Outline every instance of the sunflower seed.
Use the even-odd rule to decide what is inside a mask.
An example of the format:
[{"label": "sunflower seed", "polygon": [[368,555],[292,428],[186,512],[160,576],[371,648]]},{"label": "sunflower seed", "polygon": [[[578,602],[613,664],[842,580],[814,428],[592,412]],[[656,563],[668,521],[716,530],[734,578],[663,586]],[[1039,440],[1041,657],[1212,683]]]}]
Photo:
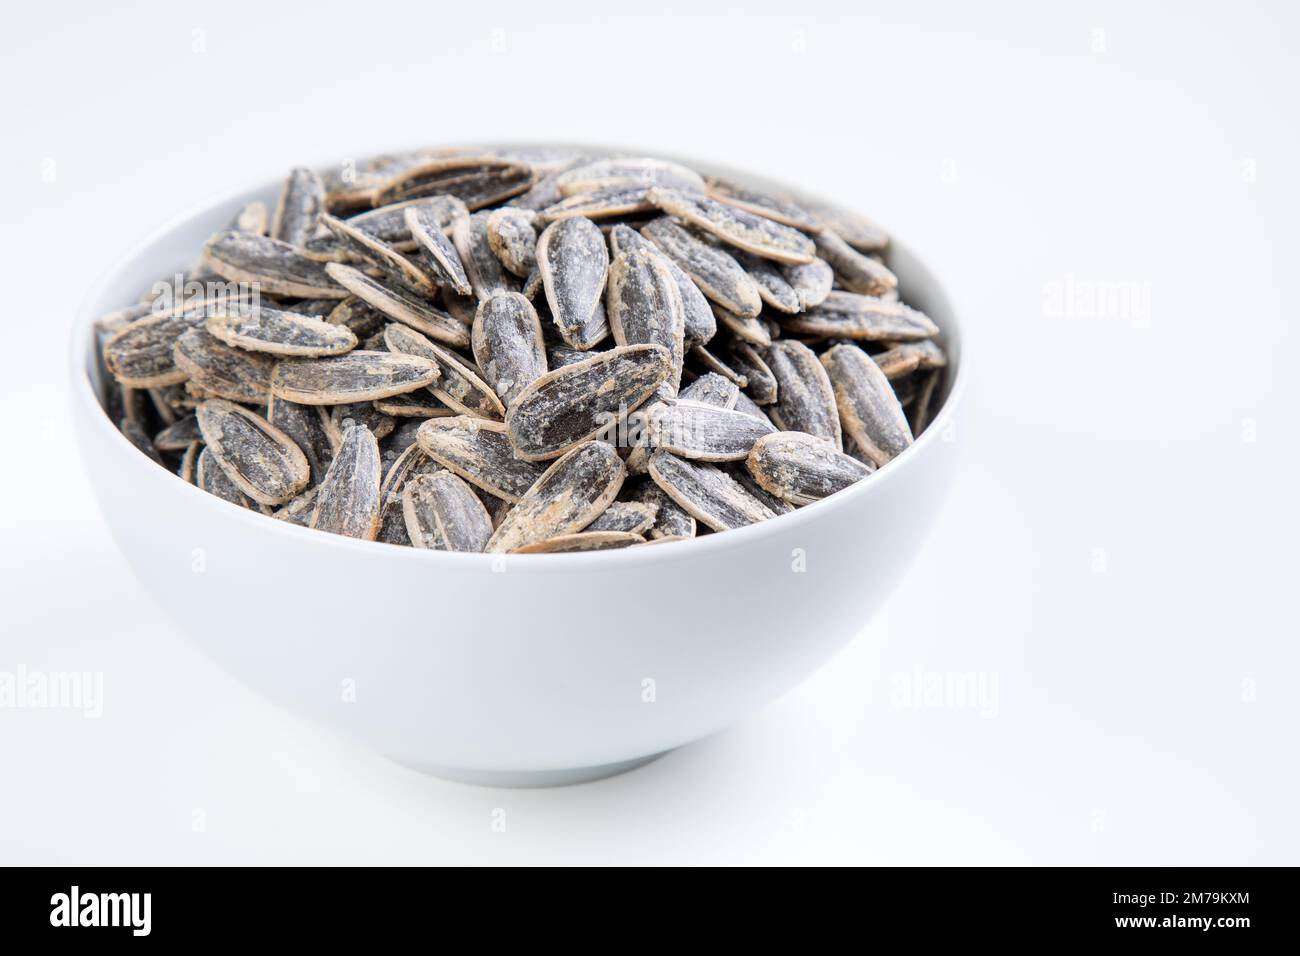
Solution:
[{"label": "sunflower seed", "polygon": [[384,415],[402,419],[422,419],[453,416],[457,412],[442,403],[430,393],[409,392],[373,401],[374,408]]},{"label": "sunflower seed", "polygon": [[489,541],[486,550],[496,553],[508,552],[527,544],[579,531],[600,515],[616,497],[625,477],[625,468],[614,447],[602,441],[590,441],[578,445],[554,462],[539,478],[506,516]]},{"label": "sunflower seed", "polygon": [[201,441],[196,440],[189,443],[182,454],[177,470],[177,475],[190,484],[195,484],[195,478],[198,458],[204,446]]},{"label": "sunflower seed", "polygon": [[[611,331],[608,322],[603,297],[597,303],[590,319],[584,326],[572,333],[567,342],[579,348],[590,350],[603,342],[609,336]],[[552,315],[551,327],[558,330]],[[565,337],[561,331],[561,339]]]},{"label": "sunflower seed", "polygon": [[547,348],[548,367],[555,369],[587,360],[592,357],[591,352],[574,349],[564,346],[555,345]]},{"label": "sunflower seed", "polygon": [[488,213],[484,212],[457,218],[453,224],[451,238],[474,294],[480,301],[496,291],[517,291],[519,287],[518,279],[508,272],[492,251],[487,234]]},{"label": "sunflower seed", "polygon": [[559,174],[557,180],[559,190],[563,195],[570,196],[605,188],[661,185],[673,187],[688,192],[703,193],[706,188],[705,181],[698,173],[679,163],[651,157],[602,158]]},{"label": "sunflower seed", "polygon": [[887,234],[878,226],[866,218],[836,207],[832,207],[821,204],[807,206],[823,227],[835,233],[851,246],[861,252],[870,253],[883,251],[888,245],[889,239]]},{"label": "sunflower seed", "polygon": [[711,177],[707,180],[708,194],[711,198],[753,214],[805,232],[815,232],[822,226],[812,213],[787,198],[738,185],[718,178]]},{"label": "sunflower seed", "polygon": [[531,303],[521,293],[497,292],[480,303],[473,325],[471,339],[474,356],[488,383],[506,406],[510,405],[522,390],[547,372],[547,360],[540,321]]},{"label": "sunflower seed", "polygon": [[931,370],[943,367],[946,363],[946,357],[940,347],[930,339],[919,342],[900,344],[871,357],[891,381],[901,378],[919,370]]},{"label": "sunflower seed", "polygon": [[745,376],[732,368],[705,347],[697,344],[691,347],[688,354],[707,370],[717,374],[736,384],[740,388],[745,388],[748,384]]},{"label": "sunflower seed", "polygon": [[[189,407],[192,409],[197,408],[197,405],[208,398],[214,397],[193,382],[187,380],[183,386],[186,391],[189,401]],[[131,391],[127,388],[124,392],[124,396]]]},{"label": "sunflower seed", "polygon": [[731,344],[728,357],[733,368],[747,379],[746,391],[757,404],[768,405],[776,403],[778,395],[778,386],[775,376],[756,348],[748,342],[737,340]]},{"label": "sunflower seed", "polygon": [[388,320],[385,314],[357,297],[351,295],[339,302],[328,314],[326,319],[330,324],[346,326],[359,340],[367,338],[376,331],[381,330]]},{"label": "sunflower seed", "polygon": [[637,215],[653,211],[657,207],[648,199],[648,189],[643,186],[611,186],[584,193],[572,195],[541,210],[538,217],[549,223],[579,216],[594,220]]},{"label": "sunflower seed", "polygon": [[200,489],[226,501],[243,508],[254,509],[255,505],[228,476],[224,470],[216,463],[216,459],[210,449],[204,447],[199,454],[194,472],[194,484]]},{"label": "sunflower seed", "polygon": [[657,538],[653,538],[644,542],[643,547],[654,545],[660,545],[690,540],[692,536],[680,535],[664,535]]},{"label": "sunflower seed", "polygon": [[[740,395],[738,385],[713,372],[708,372],[680,392],[680,399],[728,409],[733,407]],[[625,459],[625,464],[630,474],[643,475],[647,473],[649,458],[654,449],[650,437],[647,416],[648,409],[644,407],[629,415],[629,434],[637,435],[637,440]],[[662,385],[645,405],[651,405],[664,390]]]},{"label": "sunflower seed", "polygon": [[535,301],[539,293],[543,292],[543,286],[540,271],[535,265],[533,270],[524,281],[521,291],[522,294],[531,301]]},{"label": "sunflower seed", "polygon": [[350,422],[345,425],[340,446],[323,480],[317,488],[317,504],[310,522],[312,528],[351,537],[374,540],[379,530],[380,507],[380,456],[376,438],[363,426]]},{"label": "sunflower seed", "polygon": [[778,311],[788,313],[796,313],[802,310],[801,301],[798,294],[785,278],[780,265],[748,253],[739,252],[734,256],[755,282],[765,304]]},{"label": "sunflower seed", "polygon": [[414,150],[398,154],[387,154],[366,159],[359,162],[348,161],[321,173],[327,189],[327,201],[330,208],[335,209],[365,206],[384,205],[377,198],[381,189],[405,171],[411,170],[435,157],[429,150]]},{"label": "sunflower seed", "polygon": [[495,204],[525,191],[532,185],[534,177],[530,168],[525,165],[489,156],[445,156],[430,159],[397,174],[375,194],[376,204],[380,205],[438,194],[446,194],[461,199],[471,211]]},{"label": "sunflower seed", "polygon": [[821,304],[797,316],[782,317],[781,326],[788,332],[826,337],[873,341],[911,341],[930,338],[940,331],[926,315],[905,305],[855,293],[835,291],[830,293]]},{"label": "sunflower seed", "polygon": [[680,457],[703,461],[727,461],[744,459],[760,436],[776,431],[771,424],[741,412],[700,403],[679,400],[674,402],[660,402],[647,412],[649,437],[653,446]]},{"label": "sunflower seed", "polygon": [[[444,233],[441,218],[434,213],[419,207],[407,208],[405,222],[410,234],[423,252],[425,263],[434,279],[438,284],[452,288],[461,295],[471,295],[473,290],[463,264],[454,245]],[[459,219],[468,219],[466,214]]]},{"label": "sunflower seed", "polygon": [[672,259],[668,257],[653,243],[627,225],[617,224],[610,231],[609,240],[615,256],[625,252],[644,251],[659,257],[669,271],[677,285],[682,302],[684,315],[684,338],[687,344],[706,343],[716,334],[716,321],[707,299],[696,284]]},{"label": "sunflower seed", "polygon": [[[405,524],[405,520],[401,505],[401,500],[399,495],[395,507],[385,506],[381,507],[380,529],[377,534],[375,541],[403,546],[415,546],[410,539]],[[437,542],[430,542],[433,546],[430,550],[440,550]]]},{"label": "sunflower seed", "polygon": [[418,446],[432,459],[476,486],[512,503],[518,502],[543,472],[544,466],[521,460],[515,456],[504,424],[467,416],[433,419],[422,424],[417,435]]},{"label": "sunflower seed", "polygon": [[657,345],[619,346],[585,361],[554,370],[534,381],[519,394],[507,412],[506,423],[516,455],[534,461],[555,457],[573,446],[617,425],[619,417],[636,408],[672,373],[672,358],[669,350]]},{"label": "sunflower seed", "polygon": [[797,506],[805,505],[839,491],[871,473],[871,469],[816,437],[799,432],[777,432],[758,439],[746,461],[746,466],[758,484],[769,492]]},{"label": "sunflower seed", "polygon": [[777,383],[777,402],[768,408],[772,421],[783,431],[802,431],[827,440],[838,450],[842,448],[840,418],[836,406],[836,398],[826,371],[813,351],[804,344],[790,340],[776,340],[766,351],[765,360]]},{"label": "sunflower seed", "polygon": [[102,356],[107,369],[121,385],[137,388],[163,387],[185,381],[189,374],[175,362],[174,348],[180,337],[200,323],[203,319],[189,315],[161,314],[137,319],[124,327],[107,339],[102,348]]},{"label": "sunflower seed", "polygon": [[264,418],[232,402],[221,399],[213,399],[201,403],[196,411],[197,421],[206,446],[214,461],[245,495],[264,505],[278,505],[284,503],[306,488],[310,476],[308,460],[291,438]]},{"label": "sunflower seed", "polygon": [[829,375],[843,428],[877,467],[883,465],[911,444],[912,436],[906,417],[884,372],[865,352],[853,345],[838,345],[827,351],[821,360]]},{"label": "sunflower seed", "polygon": [[330,408],[329,423],[329,431],[340,439],[348,421],[364,426],[369,429],[376,439],[381,441],[393,431],[396,424],[395,420],[377,409],[373,402],[367,401],[335,405]]},{"label": "sunflower seed", "polygon": [[483,489],[471,484],[471,489],[479,499],[491,518],[493,529],[498,525],[501,518],[512,508],[513,504],[491,494]]},{"label": "sunflower seed", "polygon": [[538,266],[553,321],[567,344],[577,349],[590,349],[608,331],[602,301],[609,264],[608,251],[604,237],[590,219],[574,217],[551,223],[540,235],[536,251]]},{"label": "sunflower seed", "polygon": [[292,170],[283,187],[270,226],[270,237],[296,247],[301,247],[314,235],[322,213],[325,207],[326,193],[324,184],[319,175],[309,169],[299,167]]},{"label": "sunflower seed", "polygon": [[[179,416],[176,409],[171,403],[160,388],[145,389],[145,393],[158,423],[162,428],[175,423]],[[182,386],[176,385],[168,388],[178,388]]]},{"label": "sunflower seed", "polygon": [[381,450],[385,474],[395,459],[415,443],[419,428],[423,420],[404,420],[399,422],[393,432],[381,445]]},{"label": "sunflower seed", "polygon": [[489,247],[506,268],[520,278],[527,278],[536,266],[536,248],[537,234],[533,224],[537,214],[523,209],[504,207],[493,212],[488,216],[486,227]]},{"label": "sunflower seed", "polygon": [[643,251],[631,251],[618,254],[610,267],[608,275],[606,310],[614,340],[618,346],[646,344],[660,345],[668,350],[671,358],[672,370],[665,384],[668,395],[676,395],[680,385],[684,356],[685,313],[678,287],[661,256]]},{"label": "sunflower seed", "polygon": [[777,515],[785,514],[795,509],[795,504],[770,492],[758,483],[750,472],[745,462],[741,461],[724,466],[729,474],[750,494],[765,505],[770,510]]},{"label": "sunflower seed", "polygon": [[897,278],[888,268],[875,260],[855,250],[836,233],[830,230],[824,230],[816,234],[816,248],[821,258],[829,264],[844,287],[851,291],[866,295],[879,295],[897,287]]},{"label": "sunflower seed", "polygon": [[[282,311],[292,314],[318,318],[326,321],[334,309],[338,307],[343,300],[327,299],[301,299],[291,304],[278,303],[283,306]],[[251,303],[241,303],[239,307],[251,312],[257,308],[261,303]],[[209,317],[222,311],[232,311],[228,305],[223,309],[214,310],[209,313]]]},{"label": "sunflower seed", "polygon": [[227,280],[254,285],[267,294],[309,298],[344,298],[348,293],[336,284],[325,271],[325,265],[306,257],[292,245],[272,238],[236,231],[227,231],[214,235],[204,247],[204,255],[214,271]]},{"label": "sunflower seed", "polygon": [[321,318],[263,307],[250,309],[242,306],[217,310],[209,315],[205,322],[206,331],[228,345],[251,351],[287,356],[319,356],[340,354],[355,348],[358,338],[345,326],[330,323]]},{"label": "sunflower seed", "polygon": [[698,378],[688,386],[680,391],[679,398],[686,401],[700,402],[720,408],[733,409],[740,395],[739,386],[714,372],[708,372]]},{"label": "sunflower seed", "polygon": [[739,392],[734,409],[769,422],[771,420],[763,408],[759,407],[745,392]]},{"label": "sunflower seed", "polygon": [[270,223],[270,215],[266,203],[260,200],[255,200],[242,207],[231,222],[228,228],[257,235],[267,235]]},{"label": "sunflower seed", "polygon": [[348,291],[387,316],[439,341],[458,347],[469,345],[468,328],[450,315],[437,309],[427,302],[399,288],[384,285],[352,267],[337,263],[330,263],[325,267],[329,275]]},{"label": "sunflower seed", "polygon": [[714,531],[725,531],[775,517],[774,513],[747,491],[727,473],[713,465],[685,460],[663,450],[655,452],[650,461],[650,474],[655,483],[682,508]]},{"label": "sunflower seed", "polygon": [[354,258],[348,251],[347,246],[332,233],[326,229],[323,233],[319,231],[302,246],[300,250],[303,256],[311,261],[323,264],[331,262],[340,262],[351,263]]},{"label": "sunflower seed", "polygon": [[655,245],[685,273],[705,296],[724,308],[740,316],[755,317],[762,311],[762,300],[756,283],[731,255],[704,242],[670,219],[655,219],[642,228],[641,234]]},{"label": "sunflower seed", "polygon": [[[432,474],[442,470],[442,466],[430,459],[415,443],[410,443],[382,472],[383,476],[380,487],[380,529],[376,540],[403,545],[412,545],[405,524],[402,495],[406,481],[419,475]],[[382,457],[387,458],[387,451]]]},{"label": "sunflower seed", "polygon": [[448,312],[467,329],[471,328],[479,300],[472,294],[465,296],[460,295],[450,288],[444,288],[442,294],[442,303]]},{"label": "sunflower seed", "polygon": [[737,339],[765,347],[771,343],[771,335],[766,324],[759,318],[742,316],[720,306],[714,305],[713,310],[719,324],[729,330]]},{"label": "sunflower seed", "polygon": [[436,363],[440,373],[437,382],[430,386],[430,392],[450,408],[462,414],[499,420],[505,416],[505,407],[489,385],[457,355],[436,345],[420,335],[402,326],[391,324],[384,330],[384,342],[390,351],[424,358]]},{"label": "sunflower seed", "polygon": [[822,303],[832,290],[834,283],[834,271],[829,264],[817,257],[810,263],[794,265],[782,265],[778,267],[782,276],[797,296],[799,307],[796,311],[805,311]]},{"label": "sunflower seed", "polygon": [[550,175],[558,174],[587,160],[585,152],[562,146],[537,145],[487,150],[488,154],[498,158],[528,165],[535,174]]},{"label": "sunflower seed", "polygon": [[188,401],[188,397],[183,383],[178,383],[173,385],[148,389],[148,394],[151,402],[163,423],[169,425],[174,424],[193,410],[193,404]]},{"label": "sunflower seed", "polygon": [[311,360],[282,361],[274,366],[270,381],[270,389],[275,396],[308,405],[331,405],[376,400],[431,385],[439,378],[439,367],[428,359],[416,356],[374,351],[355,351],[345,355]]},{"label": "sunflower seed", "polygon": [[504,206],[508,208],[517,208],[535,212],[539,212],[544,209],[561,201],[563,197],[558,188],[558,173],[543,177],[525,192],[511,199]]},{"label": "sunflower seed", "polygon": [[344,221],[348,226],[388,245],[400,252],[415,252],[419,247],[409,225],[408,214],[413,213],[427,228],[442,231],[449,229],[456,216],[469,214],[462,200],[450,195],[434,195],[429,197],[390,204],[351,216]]},{"label": "sunflower seed", "polygon": [[176,340],[174,356],[177,367],[185,372],[191,385],[200,388],[207,394],[237,402],[264,405],[269,397],[270,378],[275,362],[272,357],[239,349],[226,344],[200,328],[192,328]]},{"label": "sunflower seed", "polygon": [[169,385],[165,391],[168,403],[174,408],[178,420],[194,413],[195,408],[199,406],[186,387],[188,382],[177,385]]},{"label": "sunflower seed", "polygon": [[866,455],[853,439],[851,435],[845,435],[845,453],[856,460],[860,463],[866,465],[870,470],[875,471],[876,467],[875,463]]},{"label": "sunflower seed", "polygon": [[584,531],[554,537],[524,545],[514,549],[511,554],[572,553],[617,549],[645,543],[645,539],[641,535],[619,531]]},{"label": "sunflower seed", "polygon": [[670,497],[649,477],[640,478],[628,497],[633,503],[642,503],[655,510],[655,522],[646,533],[651,540],[655,540],[666,537],[675,539],[696,537],[697,523],[695,518]]},{"label": "sunflower seed", "polygon": [[408,259],[386,243],[367,234],[332,216],[322,214],[321,221],[336,237],[353,258],[375,267],[388,283],[398,286],[420,297],[430,297],[435,294],[436,288],[430,276]]},{"label": "sunflower seed", "polygon": [[284,505],[272,513],[272,517],[300,527],[308,527],[315,511],[318,486],[313,486],[300,493]]},{"label": "sunflower seed", "polygon": [[269,422],[293,440],[306,457],[309,465],[309,485],[314,486],[322,480],[334,453],[334,444],[331,440],[331,429],[328,412],[324,407],[298,404],[272,395],[268,404],[267,418]]},{"label": "sunflower seed", "polygon": [[667,188],[657,187],[649,190],[648,199],[664,212],[716,237],[729,245],[761,257],[794,264],[811,262],[817,252],[813,241],[797,230],[766,218],[704,196],[689,194]]},{"label": "sunflower seed", "polygon": [[184,452],[192,441],[200,439],[200,435],[195,416],[191,414],[179,419],[156,434],[153,439],[153,447],[160,452]]},{"label": "sunflower seed", "polygon": [[435,474],[417,476],[407,481],[402,494],[404,520],[410,540],[417,547],[466,552],[481,552],[492,534],[492,521],[482,502],[465,482],[447,470]]},{"label": "sunflower seed", "polygon": [[603,513],[583,529],[588,532],[605,531],[615,531],[639,535],[649,530],[654,525],[658,510],[657,504],[646,502],[627,502],[617,501],[610,504]]}]

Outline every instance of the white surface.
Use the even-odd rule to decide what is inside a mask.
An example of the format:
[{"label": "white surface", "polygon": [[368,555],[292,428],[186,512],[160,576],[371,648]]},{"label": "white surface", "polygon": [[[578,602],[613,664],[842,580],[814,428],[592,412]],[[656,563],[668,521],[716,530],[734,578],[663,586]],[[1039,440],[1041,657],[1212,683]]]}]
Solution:
[{"label": "white surface", "polygon": [[[4,407],[0,668],[103,671],[104,717],[92,721],[65,710],[0,710],[0,862],[1086,862],[1153,863],[1297,862],[1297,543],[1293,269],[1300,141],[1292,110],[1300,70],[1285,48],[1297,25],[1294,7],[1090,5],[1080,11],[879,4],[852,18],[829,6],[746,5],[726,14],[664,4],[634,20],[597,5],[541,15],[525,4],[411,8],[321,4],[297,19],[259,5],[167,3],[123,13],[88,4],[20,8],[0,38],[2,240],[9,345],[0,353]],[[502,136],[521,138],[598,139],[699,155],[840,194],[898,232],[934,267],[966,320],[976,368],[963,472],[926,552],[872,629],[810,681],[750,722],[623,777],[572,789],[526,792],[477,789],[420,778],[265,705],[209,665],[147,602],[106,535],[74,452],[62,377],[63,333],[79,295],[116,252],[191,203],[302,161],[345,156],[364,147]],[[997,675],[996,717],[968,707],[897,707],[898,678],[921,671]],[[1150,319],[1053,311],[1049,293],[1068,280],[1149,289]],[[549,107],[546,92],[588,89],[586,105],[565,115]]]}]

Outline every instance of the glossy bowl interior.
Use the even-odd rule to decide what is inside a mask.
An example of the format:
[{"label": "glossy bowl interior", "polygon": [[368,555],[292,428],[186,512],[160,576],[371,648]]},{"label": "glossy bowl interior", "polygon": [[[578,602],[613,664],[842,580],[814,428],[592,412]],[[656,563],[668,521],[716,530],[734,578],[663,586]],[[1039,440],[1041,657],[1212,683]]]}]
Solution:
[{"label": "glossy bowl interior", "polygon": [[[81,451],[105,518],[142,584],[183,630],[234,676],[281,704],[346,733],[408,765],[457,779],[507,785],[568,783],[616,772],[719,730],[795,685],[861,630],[910,566],[946,493],[956,462],[955,424],[966,379],[960,326],[938,283],[905,245],[894,241],[887,257],[909,302],[935,318],[951,362],[939,412],[915,444],[878,473],[823,501],[754,526],[681,543],[590,554],[495,556],[417,550],[319,533],[241,509],[196,489],[139,454],[105,416],[93,347],[94,319],[133,301],[157,279],[184,269],[204,240],[251,199],[275,200],[278,178],[180,216],[132,249],[94,286],[80,308],[73,334],[71,379]],[[781,186],[735,171],[684,159],[699,170],[769,189]]]}]

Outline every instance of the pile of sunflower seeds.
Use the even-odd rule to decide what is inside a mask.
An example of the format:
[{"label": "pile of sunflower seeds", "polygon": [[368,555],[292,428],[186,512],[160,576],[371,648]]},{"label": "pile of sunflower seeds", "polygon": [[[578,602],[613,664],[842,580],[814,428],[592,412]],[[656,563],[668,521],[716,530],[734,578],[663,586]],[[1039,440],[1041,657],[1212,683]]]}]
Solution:
[{"label": "pile of sunflower seeds", "polygon": [[283,521],[344,535],[430,549],[523,553],[587,551],[680,540],[762,521],[833,494],[887,464],[925,428],[938,404],[946,362],[933,321],[901,300],[897,279],[885,263],[888,235],[862,217],[704,176],[675,162],[646,157],[593,157],[557,148],[511,151],[423,150],[325,171],[293,170],[274,209],[255,201],[208,241],[189,272],[153,286],[139,303],[102,318],[97,327],[108,414],[141,452],[212,495]]}]

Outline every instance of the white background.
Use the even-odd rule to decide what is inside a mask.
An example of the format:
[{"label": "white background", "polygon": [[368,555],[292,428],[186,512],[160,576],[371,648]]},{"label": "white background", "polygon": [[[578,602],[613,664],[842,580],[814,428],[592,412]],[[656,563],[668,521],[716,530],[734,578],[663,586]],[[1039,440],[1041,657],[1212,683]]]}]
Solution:
[{"label": "white background", "polygon": [[[635,17],[610,4],[313,2],[298,10],[224,0],[210,3],[22,4],[7,10],[0,46],[0,265],[3,269],[0,429],[0,669],[103,671],[106,701],[99,721],[61,710],[0,709],[0,863],[416,862],[1300,863],[1297,815],[1297,572],[1295,310],[1299,142],[1295,5],[1081,3],[1064,12],[1038,4],[852,4],[650,3]],[[698,156],[841,196],[906,238],[945,283],[968,328],[972,384],[963,469],[924,555],[886,609],[851,647],[800,688],[732,730],[621,777],[582,787],[533,792],[478,789],[422,777],[355,748],[257,699],[202,658],[152,606],[124,566],[94,507],[69,425],[63,354],[71,312],[90,280],[146,231],[197,202],[290,168],[397,147],[481,139],[594,141]],[[997,680],[993,707],[902,707],[896,691],[917,672]],[[1123,286],[1140,292],[1134,309],[1057,305],[1067,285],[1084,292]]]}]

